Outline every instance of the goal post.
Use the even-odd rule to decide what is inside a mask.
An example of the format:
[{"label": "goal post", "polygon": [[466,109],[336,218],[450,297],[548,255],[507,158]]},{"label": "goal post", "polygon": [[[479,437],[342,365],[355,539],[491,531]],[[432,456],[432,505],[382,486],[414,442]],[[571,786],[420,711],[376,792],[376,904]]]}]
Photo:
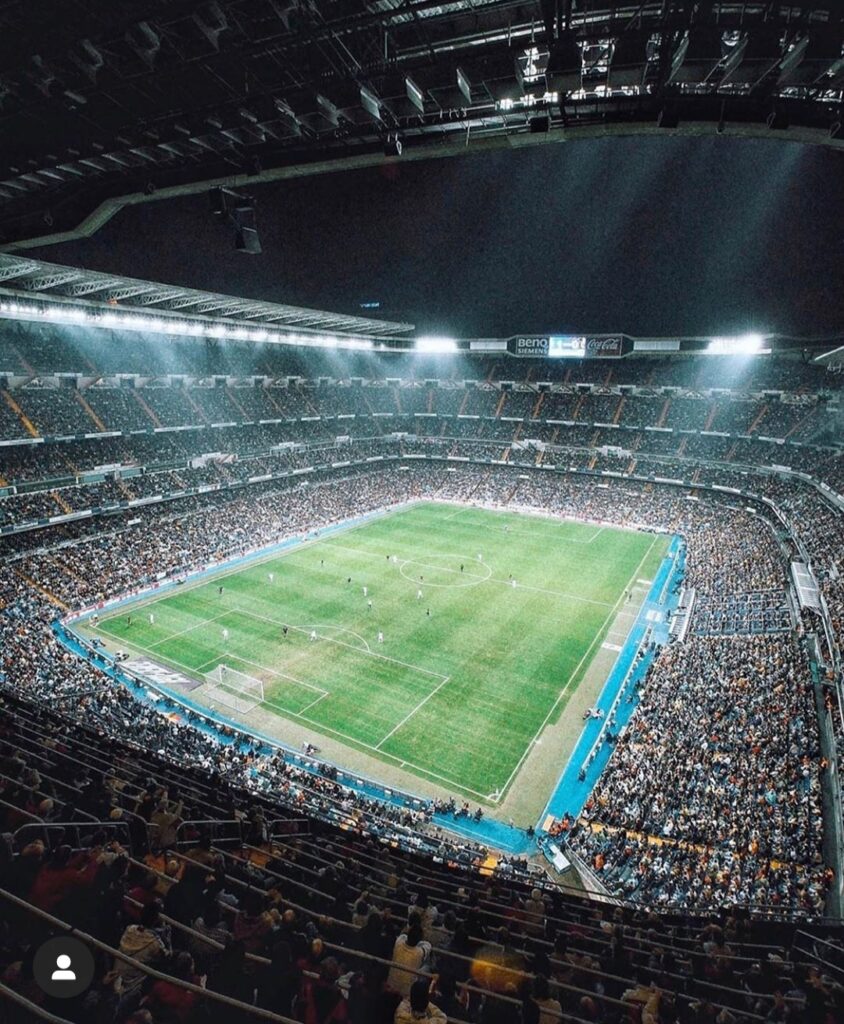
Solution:
[{"label": "goal post", "polygon": [[264,686],[262,680],[239,671],[223,663],[203,675],[208,686],[204,695],[241,713],[250,711],[264,702]]}]

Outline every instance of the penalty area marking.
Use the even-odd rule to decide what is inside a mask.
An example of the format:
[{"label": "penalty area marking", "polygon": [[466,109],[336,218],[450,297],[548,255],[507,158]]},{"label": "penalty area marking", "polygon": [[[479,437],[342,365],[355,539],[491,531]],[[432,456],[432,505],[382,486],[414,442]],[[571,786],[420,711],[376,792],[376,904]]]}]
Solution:
[{"label": "penalty area marking", "polygon": [[441,689],[450,681],[451,676],[447,676],[427,695],[394,727],[376,745],[375,749],[379,750],[384,743],[392,736],[436,694]]},{"label": "penalty area marking", "polygon": [[[363,646],[362,649],[367,653],[372,653],[369,643],[359,634],[345,627],[322,623],[316,623],[314,624],[305,624],[298,626],[288,624],[288,628],[298,632],[304,632],[317,629],[332,630],[350,634],[359,640]],[[318,637],[324,639],[332,639],[327,637]]]},{"label": "penalty area marking", "polygon": [[[269,673],[274,676],[291,681],[303,687],[320,694],[321,698],[330,695],[331,691],[325,690],[324,688],[308,683],[280,670],[271,668],[261,663],[236,655],[232,655],[231,660],[243,663],[252,667]],[[218,657],[204,664],[206,665],[218,660],[221,664],[225,664],[225,660]],[[216,685],[222,685],[220,682]]]},{"label": "penalty area marking", "polygon": [[[367,650],[334,638],[318,634],[317,638],[367,655],[371,657],[387,661],[415,671],[421,674],[432,676],[441,680],[450,678],[441,673],[408,663],[376,651]],[[321,628],[336,629],[344,629],[344,627],[337,627],[330,624],[314,624],[310,626],[296,626],[253,612],[238,608],[232,610],[251,618],[273,623],[280,626],[287,625],[291,629],[301,632],[307,632],[311,629]]]}]

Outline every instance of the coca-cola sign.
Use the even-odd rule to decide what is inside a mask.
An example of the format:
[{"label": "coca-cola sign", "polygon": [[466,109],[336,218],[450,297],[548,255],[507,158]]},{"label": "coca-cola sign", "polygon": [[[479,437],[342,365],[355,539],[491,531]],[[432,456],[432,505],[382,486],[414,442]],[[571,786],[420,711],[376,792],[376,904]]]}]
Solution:
[{"label": "coca-cola sign", "polygon": [[618,357],[624,354],[624,340],[622,336],[614,336],[612,337],[591,337],[586,339],[585,354],[588,357]]}]

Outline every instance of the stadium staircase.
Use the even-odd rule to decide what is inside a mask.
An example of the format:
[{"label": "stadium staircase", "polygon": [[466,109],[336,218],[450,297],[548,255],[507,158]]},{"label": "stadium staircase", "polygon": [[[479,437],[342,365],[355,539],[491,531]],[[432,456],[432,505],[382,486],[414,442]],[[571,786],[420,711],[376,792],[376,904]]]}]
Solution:
[{"label": "stadium staircase", "polygon": [[718,407],[717,403],[712,403],[709,408],[706,420],[702,429],[705,431],[711,430],[718,412]]},{"label": "stadium staircase", "polygon": [[163,425],[159,418],[141,394],[139,389],[133,388],[131,393],[151,422],[155,428],[161,428]]},{"label": "stadium staircase", "polygon": [[270,404],[279,416],[284,416],[285,412],[281,405],[277,401],[275,397],[273,396],[271,388],[265,388],[264,393]]},{"label": "stadium staircase", "polygon": [[805,415],[798,420],[784,435],[785,439],[788,440],[800,431],[815,415],[815,408],[810,406]]},{"label": "stadium staircase", "polygon": [[227,398],[238,412],[244,421],[247,422],[253,419],[252,417],[241,403],[236,394],[236,389],[232,388],[227,388],[226,390]]},{"label": "stadium staircase", "polygon": [[666,398],[656,424],[657,427],[663,427],[667,418],[671,403],[671,398]]},{"label": "stadium staircase", "polygon": [[26,416],[18,403],[7,389],[2,389],[2,395],[4,400],[26,431],[32,437],[39,437],[38,431],[30,419]]},{"label": "stadium staircase", "polygon": [[107,432],[107,428],[103,422],[79,390],[74,390],[73,393],[77,402],[82,408],[85,413],[95,426],[98,432]]},{"label": "stadium staircase", "polygon": [[540,418],[541,411],[545,398],[547,392],[544,391],[539,393],[536,401],[533,407],[531,415],[531,419],[536,420]]},{"label": "stadium staircase", "polygon": [[19,346],[13,345],[12,350],[19,360],[27,375],[31,378],[37,377],[37,372],[32,365],[28,362]]},{"label": "stadium staircase", "polygon": [[58,491],[51,491],[50,494],[51,497],[59,507],[64,514],[71,514],[73,511],[72,507],[68,504]]},{"label": "stadium staircase", "polygon": [[508,392],[502,391],[499,398],[494,415],[496,419],[500,418],[505,404]]},{"label": "stadium staircase", "polygon": [[747,434],[754,434],[766,416],[769,410],[769,405],[764,402],[747,430]]},{"label": "stadium staircase", "polygon": [[191,395],[189,387],[183,387],[180,392],[196,415],[198,423],[208,424],[210,420],[207,414],[199,402]]},{"label": "stadium staircase", "polygon": [[619,401],[612,419],[612,424],[617,424],[620,422],[626,403],[626,399],[623,395]]},{"label": "stadium staircase", "polygon": [[36,591],[40,593],[53,605],[59,608],[64,612],[70,611],[67,605],[63,602],[51,592],[32,579],[19,568],[13,568],[14,573]]},{"label": "stadium staircase", "polygon": [[119,489],[127,500],[134,500],[136,496],[122,477],[116,477],[115,481]]}]

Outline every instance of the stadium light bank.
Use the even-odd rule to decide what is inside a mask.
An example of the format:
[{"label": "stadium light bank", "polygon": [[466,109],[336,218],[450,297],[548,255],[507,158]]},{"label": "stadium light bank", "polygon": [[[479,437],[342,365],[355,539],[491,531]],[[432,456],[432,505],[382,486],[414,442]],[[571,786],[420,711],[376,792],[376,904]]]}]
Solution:
[{"label": "stadium light bank", "polygon": [[292,345],[324,349],[373,350],[375,345],[371,338],[308,332],[295,332],[221,322],[210,319],[190,318],[170,316],[163,312],[155,316],[127,311],[115,311],[94,306],[87,308],[74,304],[63,304],[8,301],[0,301],[0,318],[91,327],[112,330],[116,329],[181,337],[201,337],[270,344]]},{"label": "stadium light bank", "polygon": [[415,351],[424,354],[435,354],[456,353],[458,350],[458,343],[456,339],[442,336],[420,336],[415,339],[414,344]]},{"label": "stadium light bank", "polygon": [[710,340],[706,350],[709,354],[736,355],[771,354],[771,346],[765,347],[767,339],[763,334],[750,333],[731,337],[715,337]]}]

